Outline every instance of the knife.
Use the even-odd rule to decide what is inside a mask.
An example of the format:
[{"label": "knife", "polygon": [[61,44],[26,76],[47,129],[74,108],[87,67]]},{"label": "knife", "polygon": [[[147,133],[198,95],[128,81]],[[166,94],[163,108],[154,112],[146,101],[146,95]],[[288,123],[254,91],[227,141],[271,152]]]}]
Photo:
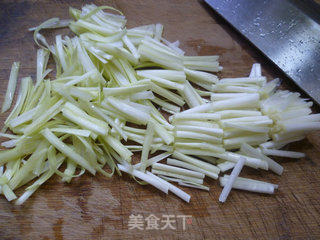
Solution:
[{"label": "knife", "polygon": [[205,2],[234,27],[238,31],[254,45],[268,58],[275,64],[320,106],[320,6],[313,1],[309,0],[205,0]]}]

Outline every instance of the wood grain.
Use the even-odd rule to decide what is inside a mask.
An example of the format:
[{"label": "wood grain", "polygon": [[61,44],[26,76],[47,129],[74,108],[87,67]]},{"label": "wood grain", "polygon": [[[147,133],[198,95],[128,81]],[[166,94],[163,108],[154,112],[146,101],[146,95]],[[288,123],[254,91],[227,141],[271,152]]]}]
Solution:
[{"label": "wood grain", "polygon": [[[165,196],[149,186],[141,186],[127,176],[107,179],[99,175],[95,177],[86,174],[68,184],[62,183],[58,177],[54,177],[41,187],[24,205],[19,207],[7,202],[2,196],[0,200],[0,239],[135,239],[139,238],[152,239],[320,239],[320,143],[319,132],[314,132],[304,141],[292,145],[288,148],[305,152],[307,157],[299,160],[277,159],[285,168],[284,174],[280,177],[269,172],[246,169],[240,175],[279,184],[279,189],[274,196],[256,194],[233,190],[225,204],[219,204],[218,199],[221,189],[217,181],[206,180],[206,185],[210,186],[210,193],[199,190],[183,189],[192,195],[190,204],[186,204],[172,194]],[[162,22],[165,28],[165,37],[172,41],[179,39],[187,54],[196,55],[220,54],[223,68],[222,76],[247,76],[253,62],[262,62],[263,72],[268,78],[281,77],[283,81],[283,88],[296,91],[296,87],[271,65],[251,46],[246,42],[218,17],[201,1],[173,0],[135,0],[101,1],[93,1],[98,5],[108,4],[121,10],[127,17],[129,27],[144,24]],[[68,17],[68,6],[81,7],[85,1],[68,0],[44,1],[28,1],[2,0],[0,4],[0,99],[2,103],[12,62],[17,60],[21,61],[22,68],[19,76],[35,76],[36,50],[32,35],[27,29],[51,17],[59,17],[63,19]],[[146,217],[153,214],[160,218],[164,214],[177,215],[181,214],[192,215],[192,223],[183,231],[179,221],[176,230],[128,230],[128,221],[131,214],[140,214]],[[67,33],[66,30],[45,33],[49,36],[58,32]],[[2,124],[6,116],[2,115],[0,120]]]}]

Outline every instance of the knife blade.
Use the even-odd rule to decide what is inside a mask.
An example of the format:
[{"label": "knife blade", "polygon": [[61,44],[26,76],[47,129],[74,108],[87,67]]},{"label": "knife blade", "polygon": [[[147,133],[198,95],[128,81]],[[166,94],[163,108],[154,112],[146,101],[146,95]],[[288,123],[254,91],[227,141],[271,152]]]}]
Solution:
[{"label": "knife blade", "polygon": [[320,6],[312,1],[308,0],[241,0],[204,0],[210,6],[264,54],[268,58],[275,64],[320,106]]}]

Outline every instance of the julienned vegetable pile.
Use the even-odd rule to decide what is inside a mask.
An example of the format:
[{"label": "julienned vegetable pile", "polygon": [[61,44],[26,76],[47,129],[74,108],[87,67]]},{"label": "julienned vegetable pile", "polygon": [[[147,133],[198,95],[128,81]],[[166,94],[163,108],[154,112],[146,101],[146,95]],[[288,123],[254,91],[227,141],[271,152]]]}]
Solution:
[{"label": "julienned vegetable pile", "polygon": [[[63,181],[68,182],[88,171],[93,175],[102,174],[108,178],[116,172],[120,175],[124,172],[131,175],[138,183],[148,183],[166,193],[170,191],[189,203],[190,196],[172,183],[187,187],[209,190],[203,183],[204,176],[219,180],[224,188],[219,200],[224,202],[232,188],[270,194],[274,193],[277,185],[252,179],[238,177],[243,165],[256,169],[269,170],[281,176],[284,168],[268,156],[278,156],[296,158],[304,157],[303,153],[279,150],[286,144],[303,139],[309,131],[320,129],[320,114],[311,114],[311,102],[301,98],[299,93],[277,90],[279,79],[268,82],[261,72],[260,64],[254,64],[249,77],[219,79],[214,73],[222,70],[218,62],[218,56],[184,56],[184,51],[179,48],[179,41],[172,43],[162,37],[163,28],[162,24],[148,25],[127,29],[125,17],[118,10],[105,6],[85,5],[81,11],[70,7],[70,15],[74,20],[51,19],[32,29],[35,41],[40,47],[37,53],[36,82],[29,77],[22,78],[20,90],[16,103],[6,121],[1,136],[10,139],[0,144],[8,149],[0,152],[0,175],[1,193],[10,201],[16,199],[15,204],[22,204],[45,182],[56,173]],[[2,113],[10,108],[18,79],[19,63],[15,62],[12,67]],[[67,26],[76,34],[72,37],[57,35],[51,46],[39,30]],[[55,77],[48,78],[48,74],[52,71],[46,67],[51,56],[56,64]],[[26,187],[24,192],[18,199],[14,191],[21,187]],[[140,162],[132,161],[134,152],[141,152]],[[219,173],[233,169],[231,175],[226,174],[219,178]],[[121,15],[106,13],[105,9],[116,11]]]}]

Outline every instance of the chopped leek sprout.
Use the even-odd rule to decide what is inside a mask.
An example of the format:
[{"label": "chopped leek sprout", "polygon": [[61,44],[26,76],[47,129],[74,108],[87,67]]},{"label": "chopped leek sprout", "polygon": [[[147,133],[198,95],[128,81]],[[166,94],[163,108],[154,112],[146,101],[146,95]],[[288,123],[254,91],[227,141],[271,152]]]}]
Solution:
[{"label": "chopped leek sprout", "polygon": [[[101,174],[109,179],[116,171],[120,176],[123,171],[140,183],[147,183],[167,194],[171,192],[188,203],[192,197],[170,182],[186,187],[209,191],[209,187],[204,185],[205,176],[218,180],[224,188],[219,200],[224,203],[232,188],[256,192],[273,194],[277,185],[238,176],[243,166],[265,170],[270,170],[279,175],[283,173],[283,167],[268,156],[303,158],[305,154],[297,152],[281,150],[286,144],[301,140],[311,131],[320,129],[320,114],[311,114],[312,103],[300,97],[300,94],[277,89],[280,83],[278,79],[267,82],[266,77],[262,76],[260,64],[254,64],[249,76],[219,79],[216,74],[222,70],[218,56],[185,56],[185,52],[179,48],[179,41],[170,42],[163,38],[164,26],[159,23],[126,29],[126,19],[121,12],[111,7],[86,4],[79,10],[71,7],[69,11],[71,19],[63,20],[52,18],[29,30],[34,32],[34,40],[38,46],[35,83],[29,76],[20,79],[20,88],[16,102],[4,125],[0,137],[8,139],[0,145],[8,149],[0,151],[0,191],[9,202],[16,199],[15,204],[23,204],[44,183],[56,173],[65,182],[69,183],[87,171],[93,175]],[[10,109],[18,82],[19,62],[13,62],[1,113]],[[76,35],[72,37],[58,35],[51,44],[40,31],[44,29],[50,29],[68,27]],[[54,76],[48,66],[50,56],[54,60],[56,67]],[[141,152],[140,162],[133,159],[134,152]],[[26,188],[20,197],[15,195],[17,188]],[[231,169],[232,173],[219,178],[219,173]],[[118,14],[108,13],[104,10],[112,10]]]}]

